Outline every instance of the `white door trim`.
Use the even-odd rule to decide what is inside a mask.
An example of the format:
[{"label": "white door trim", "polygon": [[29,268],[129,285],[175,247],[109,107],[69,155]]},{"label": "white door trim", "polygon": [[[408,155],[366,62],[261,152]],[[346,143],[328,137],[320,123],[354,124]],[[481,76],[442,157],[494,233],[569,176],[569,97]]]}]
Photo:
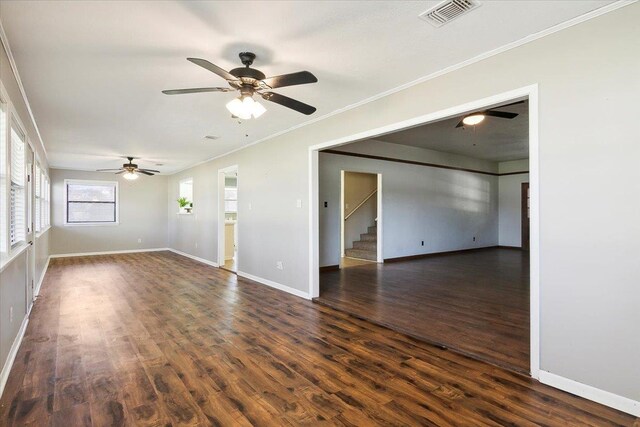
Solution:
[{"label": "white door trim", "polygon": [[[225,177],[225,173],[236,171],[239,177],[239,168],[237,164],[223,168],[218,169],[218,212],[217,231],[218,235],[217,256],[218,266],[225,266],[225,218],[224,199]],[[238,247],[236,263],[236,267],[238,267],[239,255],[239,247]],[[237,222],[236,224],[236,233],[239,230]],[[239,184],[239,179],[238,180],[238,186]]]},{"label": "white door trim", "polygon": [[539,298],[540,290],[539,215],[539,158],[538,123],[539,119],[538,102],[538,84],[530,85],[434,112],[354,134],[342,137],[309,147],[309,296],[313,298],[319,296],[319,172],[318,164],[319,151],[325,149],[371,138],[396,131],[458,115],[492,105],[513,100],[528,98],[529,102],[529,148],[530,194],[531,200],[530,213],[530,371],[533,378],[538,379],[540,367],[540,302]]}]

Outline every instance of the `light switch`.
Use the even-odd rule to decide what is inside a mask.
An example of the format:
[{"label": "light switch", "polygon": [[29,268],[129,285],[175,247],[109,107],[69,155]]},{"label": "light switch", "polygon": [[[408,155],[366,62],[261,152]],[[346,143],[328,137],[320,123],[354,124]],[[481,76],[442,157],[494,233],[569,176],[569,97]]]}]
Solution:
[{"label": "light switch", "polygon": [[301,199],[297,199],[296,203],[296,207],[299,208],[303,207],[302,206],[302,201]]}]

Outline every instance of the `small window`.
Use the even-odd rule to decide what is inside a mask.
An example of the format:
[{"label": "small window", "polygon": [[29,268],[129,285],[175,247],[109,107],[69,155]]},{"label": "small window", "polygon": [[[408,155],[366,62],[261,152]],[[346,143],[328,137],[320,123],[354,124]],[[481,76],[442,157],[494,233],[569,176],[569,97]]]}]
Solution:
[{"label": "small window", "polygon": [[184,206],[179,206],[179,213],[190,213],[192,207],[193,201],[193,178],[188,178],[190,179],[185,179],[180,181],[179,186],[179,195],[180,199],[184,198],[188,203]]},{"label": "small window", "polygon": [[34,181],[35,191],[35,200],[34,213],[35,231],[39,232],[43,229],[42,213],[42,209],[43,205],[42,201],[42,197],[43,185],[42,187],[43,176],[39,164],[36,164],[35,171],[35,177]]},{"label": "small window", "polygon": [[237,213],[238,197],[237,187],[225,187],[224,203],[225,205],[225,213]]},{"label": "small window", "polygon": [[9,228],[10,246],[11,248],[26,240],[26,195],[25,178],[26,174],[25,163],[25,135],[12,125],[11,131],[10,170]]},{"label": "small window", "polygon": [[7,104],[0,98],[0,251],[4,256],[8,251],[6,235],[7,237],[7,213],[6,204],[7,198],[6,194],[7,184],[7,157],[8,153],[7,132]]},{"label": "small window", "polygon": [[116,224],[118,221],[118,215],[117,196],[118,186],[117,182],[97,181],[81,181],[65,180],[66,194],[66,219],[65,224],[70,225],[77,224],[81,225],[102,224]]}]

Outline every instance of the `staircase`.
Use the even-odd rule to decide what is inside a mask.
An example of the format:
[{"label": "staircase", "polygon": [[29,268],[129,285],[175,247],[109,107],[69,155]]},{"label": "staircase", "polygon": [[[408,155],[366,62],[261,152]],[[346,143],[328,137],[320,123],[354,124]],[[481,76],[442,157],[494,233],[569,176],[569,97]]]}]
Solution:
[{"label": "staircase", "polygon": [[345,256],[347,257],[368,260],[377,261],[377,226],[368,227],[368,232],[360,235],[360,241],[353,241],[353,247],[349,249],[345,249]]}]

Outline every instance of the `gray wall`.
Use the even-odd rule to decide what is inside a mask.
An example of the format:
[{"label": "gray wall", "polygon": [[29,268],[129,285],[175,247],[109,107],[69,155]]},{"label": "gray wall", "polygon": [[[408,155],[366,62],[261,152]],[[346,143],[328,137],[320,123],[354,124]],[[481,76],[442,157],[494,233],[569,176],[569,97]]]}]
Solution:
[{"label": "gray wall", "polygon": [[[345,170],[382,174],[382,205],[383,259],[405,256],[498,245],[498,177],[482,174],[436,168],[326,153],[321,153],[319,161],[320,179],[319,184],[320,206],[320,266],[338,264],[340,251],[339,229],[340,171]],[[428,162],[428,156],[424,155],[422,159]],[[326,200],[329,208],[323,207]]]},{"label": "gray wall", "polygon": [[[529,173],[523,174],[499,176],[499,244],[502,246],[508,246],[521,247],[521,184],[529,181]],[[529,170],[529,163],[527,159],[507,162],[501,162],[499,165],[499,173],[505,173],[516,172]]]},{"label": "gray wall", "polygon": [[[119,175],[98,172],[51,169],[52,213],[52,233],[50,247],[52,254],[62,254],[159,248],[167,248],[167,176],[157,175],[152,177],[142,176],[134,181],[127,181]],[[64,202],[64,179],[119,181],[119,225],[84,226],[64,226],[65,207]],[[143,241],[138,244],[138,238]]]},{"label": "gray wall", "polygon": [[[541,368],[552,373],[636,400],[640,400],[640,335],[636,327],[640,322],[640,262],[640,201],[631,195],[640,194],[640,170],[636,162],[640,156],[639,129],[636,123],[637,101],[640,91],[640,56],[629,53],[640,51],[640,4],[634,4],[537,40],[358,107],[293,130],[275,138],[171,176],[168,183],[171,193],[181,177],[195,176],[199,221],[183,225],[176,214],[170,216],[170,245],[215,262],[216,252],[216,170],[238,163],[240,191],[239,269],[306,292],[309,278],[308,239],[309,146],[427,114],[531,84],[539,84],[541,348]],[[274,268],[277,259],[284,261],[284,271]],[[195,240],[202,242],[198,249],[189,244]],[[296,199],[301,199],[303,208],[296,208]]]},{"label": "gray wall", "polygon": [[[27,272],[26,251],[15,258],[0,271],[0,367],[4,366],[11,347],[19,331],[21,324],[27,315],[26,287],[27,283]],[[4,86],[15,110],[25,128],[27,137],[31,142],[44,172],[48,175],[49,169],[45,152],[29,114],[10,64],[4,45],[0,44],[0,80]],[[35,256],[35,275],[34,280],[36,285],[42,276],[49,254],[48,242],[50,231],[45,231],[39,235],[33,235],[34,246],[32,250]],[[10,315],[11,310],[13,311],[13,319]]]}]

